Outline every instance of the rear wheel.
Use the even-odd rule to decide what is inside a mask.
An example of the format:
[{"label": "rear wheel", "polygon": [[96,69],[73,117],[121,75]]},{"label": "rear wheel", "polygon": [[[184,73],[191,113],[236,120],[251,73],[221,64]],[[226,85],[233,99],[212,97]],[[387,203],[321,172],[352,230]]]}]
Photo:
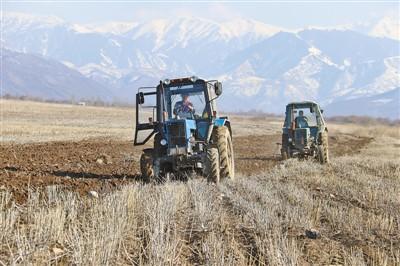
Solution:
[{"label": "rear wheel", "polygon": [[327,132],[325,132],[321,134],[321,143],[318,147],[318,158],[321,164],[324,164],[329,163],[329,155],[328,140],[328,136]]},{"label": "rear wheel", "polygon": [[230,132],[226,126],[216,128],[215,135],[215,142],[218,148],[220,161],[220,165],[221,169],[220,174],[221,179],[228,178],[233,180],[235,176],[234,161],[234,156],[232,140]]},{"label": "rear wheel", "polygon": [[144,149],[140,159],[140,166],[142,178],[145,182],[149,182],[154,176],[153,163],[153,150],[151,149],[146,149],[145,151]]},{"label": "rear wheel", "polygon": [[212,148],[208,148],[206,152],[206,156],[204,164],[204,175],[206,176],[208,180],[217,184],[219,183],[220,179],[220,160],[218,150],[217,148],[211,147]]}]

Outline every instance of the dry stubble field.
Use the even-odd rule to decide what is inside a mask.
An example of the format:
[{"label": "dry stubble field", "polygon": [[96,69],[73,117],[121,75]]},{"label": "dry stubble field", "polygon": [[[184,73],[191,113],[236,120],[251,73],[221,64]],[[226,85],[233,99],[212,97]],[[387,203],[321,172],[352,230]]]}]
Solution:
[{"label": "dry stubble field", "polygon": [[[290,160],[283,162],[278,158],[281,119],[273,118],[232,116],[237,176],[236,180],[222,182],[218,187],[199,178],[160,184],[145,184],[141,182],[138,164],[141,148],[132,146],[134,111],[127,108],[106,108],[1,100],[0,190],[0,264],[72,264],[95,265],[111,264],[182,265],[321,265],[334,264],[359,265],[400,265],[400,153],[399,128],[382,125],[329,124],[330,134],[331,165],[324,166],[308,161]],[[316,239],[309,238],[306,232],[309,228],[319,231]],[[99,193],[99,198],[87,196],[91,189]]]}]

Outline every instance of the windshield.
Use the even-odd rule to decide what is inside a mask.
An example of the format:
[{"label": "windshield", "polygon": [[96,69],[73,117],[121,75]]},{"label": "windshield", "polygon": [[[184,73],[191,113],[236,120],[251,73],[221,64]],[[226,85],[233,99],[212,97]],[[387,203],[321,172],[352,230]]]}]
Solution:
[{"label": "windshield", "polygon": [[317,126],[317,121],[315,113],[311,113],[310,108],[296,108],[292,110],[294,111],[294,116],[295,126],[297,128],[302,128],[313,127]]},{"label": "windshield", "polygon": [[166,88],[166,97],[167,105],[168,119],[195,119],[206,118],[208,117],[208,113],[205,100],[204,89],[202,85],[195,84],[193,85],[172,86]]}]

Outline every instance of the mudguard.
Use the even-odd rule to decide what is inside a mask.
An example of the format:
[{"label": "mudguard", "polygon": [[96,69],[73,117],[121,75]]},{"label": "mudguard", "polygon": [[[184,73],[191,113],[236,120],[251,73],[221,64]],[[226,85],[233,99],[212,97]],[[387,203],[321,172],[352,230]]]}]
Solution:
[{"label": "mudguard", "polygon": [[218,118],[214,120],[214,126],[219,127],[224,126],[226,121],[228,120],[225,118]]},{"label": "mudguard", "polygon": [[231,137],[232,137],[232,132],[230,124],[230,120],[229,122],[228,117],[219,117],[214,120],[214,126],[217,127],[225,126],[228,127]]}]

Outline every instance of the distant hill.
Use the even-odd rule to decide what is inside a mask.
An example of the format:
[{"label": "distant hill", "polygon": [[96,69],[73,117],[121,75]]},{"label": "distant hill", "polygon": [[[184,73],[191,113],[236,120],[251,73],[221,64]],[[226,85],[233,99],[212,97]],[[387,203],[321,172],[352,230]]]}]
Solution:
[{"label": "distant hill", "polygon": [[91,100],[100,99],[104,101],[113,101],[113,96],[110,90],[101,84],[86,77],[79,72],[68,67],[61,63],[54,60],[44,58],[37,55],[25,54],[3,49],[2,52],[2,77],[3,95],[8,94],[14,96],[29,96],[37,98],[57,100],[72,100],[89,99]]},{"label": "distant hill", "polygon": [[327,106],[325,108],[326,113],[330,114],[339,115],[347,115],[350,113],[354,115],[360,115],[358,116],[367,115],[373,117],[383,117],[395,120],[400,120],[400,88],[396,88],[388,92],[372,96],[346,100],[338,101]]}]

